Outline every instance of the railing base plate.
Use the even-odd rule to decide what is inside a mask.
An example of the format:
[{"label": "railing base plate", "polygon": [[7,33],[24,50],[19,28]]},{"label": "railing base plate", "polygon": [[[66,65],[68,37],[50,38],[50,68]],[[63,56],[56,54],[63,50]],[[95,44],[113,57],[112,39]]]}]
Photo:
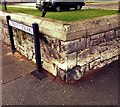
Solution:
[{"label": "railing base plate", "polygon": [[42,72],[38,72],[36,69],[35,71],[31,72],[32,75],[41,80],[47,77],[48,77],[46,73]]}]

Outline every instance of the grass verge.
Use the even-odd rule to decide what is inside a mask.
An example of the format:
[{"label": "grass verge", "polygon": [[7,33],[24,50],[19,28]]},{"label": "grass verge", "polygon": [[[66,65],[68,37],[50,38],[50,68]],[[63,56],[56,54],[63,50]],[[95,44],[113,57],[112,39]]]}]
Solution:
[{"label": "grass verge", "polygon": [[[118,14],[118,11],[117,10],[113,10],[97,9],[84,9],[86,10],[74,11],[73,10],[69,11],[55,12],[50,11],[48,12],[47,13],[46,18],[48,18],[64,21],[70,21],[83,20],[91,18],[99,17],[104,16],[115,14]],[[8,9],[7,12],[18,13],[22,13],[31,15],[40,16],[41,16],[42,12],[37,10],[37,9],[26,8],[10,7],[8,5]]]}]

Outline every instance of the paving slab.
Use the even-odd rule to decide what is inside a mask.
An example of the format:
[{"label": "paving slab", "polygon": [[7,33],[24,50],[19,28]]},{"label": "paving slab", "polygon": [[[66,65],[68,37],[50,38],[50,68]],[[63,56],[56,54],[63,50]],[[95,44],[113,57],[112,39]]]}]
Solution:
[{"label": "paving slab", "polygon": [[35,70],[35,66],[34,64],[30,64],[30,62],[19,54],[20,53],[15,53],[13,56],[10,48],[11,47],[4,44],[2,46],[2,83],[5,83],[13,80],[22,76],[23,76],[28,73],[33,72],[31,71]]}]

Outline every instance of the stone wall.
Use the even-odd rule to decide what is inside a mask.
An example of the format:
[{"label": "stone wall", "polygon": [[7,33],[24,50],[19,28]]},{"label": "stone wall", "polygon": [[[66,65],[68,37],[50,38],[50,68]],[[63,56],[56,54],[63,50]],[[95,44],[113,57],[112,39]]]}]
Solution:
[{"label": "stone wall", "polygon": [[[49,72],[55,76],[59,76],[60,77],[67,82],[70,81],[78,80],[84,75],[90,72],[90,70],[100,68],[110,63],[115,60],[118,60],[118,55],[120,55],[120,32],[119,19],[118,15],[107,16],[83,21],[67,22],[58,21],[50,19],[42,18],[35,18],[37,17],[23,15],[19,17],[19,14],[11,14],[12,19],[16,20],[22,23],[24,23],[30,25],[34,22],[38,23],[40,27],[40,32],[42,33],[41,48],[41,52],[43,64],[44,69],[45,69]],[[15,45],[18,51],[29,59],[35,62],[34,42],[33,39],[32,35],[27,34],[24,32],[14,29],[14,35]],[[2,28],[3,36],[3,40],[4,42],[9,44],[9,39],[6,25],[5,16],[9,14],[8,13],[4,13],[3,15],[2,13],[2,21],[3,25]]]}]

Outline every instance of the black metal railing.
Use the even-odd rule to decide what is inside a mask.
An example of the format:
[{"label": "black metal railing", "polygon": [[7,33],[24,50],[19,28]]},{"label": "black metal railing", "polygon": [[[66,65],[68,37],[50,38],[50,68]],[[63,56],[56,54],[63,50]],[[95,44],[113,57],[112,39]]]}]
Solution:
[{"label": "black metal railing", "polygon": [[44,39],[43,38],[42,36],[41,38],[41,33],[39,31],[39,27],[37,23],[33,23],[31,27],[20,23],[15,21],[11,20],[11,17],[10,16],[6,16],[7,23],[9,36],[10,40],[12,53],[14,54],[16,50],[14,42],[13,33],[13,27],[23,31],[32,35],[34,39],[35,54],[36,62],[36,70],[31,73],[33,75],[40,79],[40,80],[45,78],[46,77],[47,77],[46,73],[44,72],[43,71],[41,60],[41,56],[40,45],[40,38]]}]

